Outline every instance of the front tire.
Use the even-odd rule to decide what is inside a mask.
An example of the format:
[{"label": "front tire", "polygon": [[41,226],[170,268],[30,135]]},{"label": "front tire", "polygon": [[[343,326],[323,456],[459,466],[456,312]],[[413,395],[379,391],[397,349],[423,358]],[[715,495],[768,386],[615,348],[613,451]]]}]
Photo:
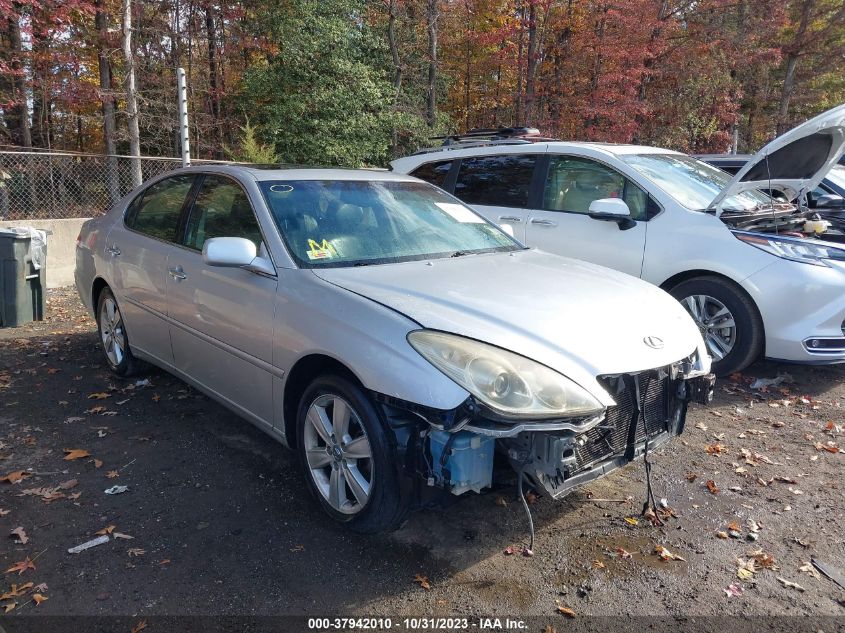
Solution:
[{"label": "front tire", "polygon": [[111,290],[107,286],[99,295],[96,315],[101,344],[108,364],[113,373],[121,377],[131,377],[143,369],[143,362],[139,360],[132,354],[122,315],[117,302]]},{"label": "front tire", "polygon": [[315,379],[304,392],[299,405],[297,417],[297,450],[308,486],[326,513],[337,521],[347,523],[352,530],[363,533],[377,533],[398,528],[405,516],[407,507],[402,496],[393,437],[379,412],[362,389],[348,379],[338,376],[325,376]]},{"label": "front tire", "polygon": [[742,370],[760,357],[764,344],[764,328],[762,319],[752,299],[737,285],[720,277],[706,276],[691,279],[683,282],[671,289],[670,293],[680,302],[697,324],[713,361],[713,372],[719,376],[725,376]]}]

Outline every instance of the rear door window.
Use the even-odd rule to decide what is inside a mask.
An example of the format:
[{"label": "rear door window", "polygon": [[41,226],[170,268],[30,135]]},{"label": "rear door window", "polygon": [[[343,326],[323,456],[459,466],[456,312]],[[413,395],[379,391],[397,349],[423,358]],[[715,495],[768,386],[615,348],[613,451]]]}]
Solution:
[{"label": "rear door window", "polygon": [[183,241],[184,246],[201,251],[206,240],[217,237],[239,237],[249,239],[259,248],[262,242],[261,234],[258,223],[247,195],[237,182],[225,177],[210,175],[205,177],[199,189],[188,220]]},{"label": "rear door window", "polygon": [[532,179],[536,162],[536,155],[525,155],[510,154],[506,155],[462,158],[457,178],[454,194],[467,204],[521,208],[527,208],[529,199],[529,189]]},{"label": "rear door window", "polygon": [[132,203],[125,219],[128,228],[154,238],[170,242],[175,242],[182,208],[195,179],[195,175],[181,175],[164,179],[152,185]]},{"label": "rear door window", "polygon": [[452,166],[452,160],[428,163],[423,165],[412,171],[410,175],[419,178],[439,187],[443,188],[447,177]]}]

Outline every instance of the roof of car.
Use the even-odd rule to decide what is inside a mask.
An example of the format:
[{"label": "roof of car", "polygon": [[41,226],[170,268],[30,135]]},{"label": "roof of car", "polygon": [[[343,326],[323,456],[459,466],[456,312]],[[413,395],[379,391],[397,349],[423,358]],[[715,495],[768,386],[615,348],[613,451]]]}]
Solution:
[{"label": "roof of car", "polygon": [[413,177],[388,171],[384,169],[360,169],[330,168],[294,165],[219,164],[212,165],[195,164],[186,169],[193,171],[249,175],[258,181],[295,180],[352,180],[375,181],[417,181]]},{"label": "roof of car", "polygon": [[697,154],[693,157],[706,161],[713,160],[727,161],[746,162],[751,158],[752,154]]},{"label": "roof of car", "polygon": [[631,144],[620,144],[597,142],[557,141],[517,142],[512,139],[508,139],[498,142],[494,141],[481,144],[476,142],[462,143],[458,142],[443,146],[420,151],[408,157],[397,159],[393,164],[412,159],[414,164],[436,161],[464,156],[486,156],[502,153],[512,154],[527,153],[564,152],[580,149],[591,149],[607,154],[619,155],[642,154],[679,154],[679,152],[663,148]]}]

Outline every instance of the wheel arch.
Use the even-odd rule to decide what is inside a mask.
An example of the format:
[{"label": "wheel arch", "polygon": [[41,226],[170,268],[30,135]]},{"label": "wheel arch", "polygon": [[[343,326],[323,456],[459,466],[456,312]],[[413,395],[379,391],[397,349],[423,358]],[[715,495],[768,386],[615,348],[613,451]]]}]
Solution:
[{"label": "wheel arch", "polygon": [[92,285],[91,296],[92,301],[91,305],[96,320],[97,317],[97,311],[99,298],[103,290],[109,287],[108,283],[101,277],[94,278]]},{"label": "wheel arch", "polygon": [[299,359],[288,372],[284,387],[282,410],[286,444],[291,448],[295,448],[297,441],[297,423],[296,418],[299,401],[310,383],[320,375],[333,374],[342,376],[363,389],[366,389],[361,381],[349,367],[337,359],[327,355],[318,353],[312,353]]},{"label": "wheel arch", "polygon": [[757,303],[749,292],[739,283],[727,275],[710,270],[702,269],[694,269],[675,274],[659,285],[662,290],[669,292],[675,287],[683,283],[694,279],[705,278],[716,279],[729,285],[745,297],[756,312],[762,327],[762,336],[763,342],[762,355],[765,356],[766,338],[766,330],[765,321]]}]

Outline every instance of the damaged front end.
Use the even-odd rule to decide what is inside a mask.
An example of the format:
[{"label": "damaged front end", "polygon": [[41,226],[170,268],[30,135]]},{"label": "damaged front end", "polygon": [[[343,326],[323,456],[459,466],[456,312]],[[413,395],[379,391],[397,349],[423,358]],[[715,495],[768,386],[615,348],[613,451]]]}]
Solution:
[{"label": "damaged front end", "polygon": [[688,402],[708,403],[712,397],[714,375],[700,371],[700,365],[692,357],[668,366],[642,372],[599,377],[599,382],[616,403],[598,414],[576,418],[538,420],[510,419],[496,415],[472,396],[453,411],[434,411],[380,395],[402,451],[405,471],[417,482],[458,495],[471,490],[477,492],[492,485],[494,478],[494,461],[528,477],[537,489],[556,499],[563,497],[575,487],[602,476],[628,463],[683,431]]}]

